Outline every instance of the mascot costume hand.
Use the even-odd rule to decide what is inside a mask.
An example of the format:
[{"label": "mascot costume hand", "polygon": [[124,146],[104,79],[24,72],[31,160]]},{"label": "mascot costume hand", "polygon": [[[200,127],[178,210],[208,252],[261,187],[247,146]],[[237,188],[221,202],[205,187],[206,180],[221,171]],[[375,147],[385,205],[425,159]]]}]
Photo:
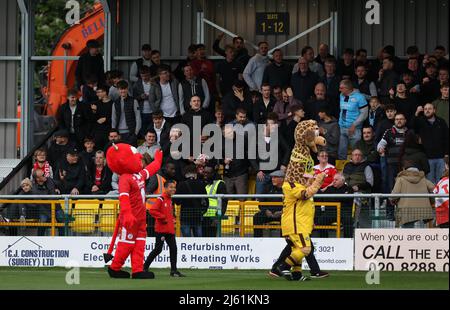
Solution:
[{"label": "mascot costume hand", "polygon": [[131,255],[132,279],[147,279],[154,278],[153,272],[144,272],[143,269],[145,242],[147,234],[146,229],[145,184],[145,181],[151,176],[157,173],[161,166],[163,154],[159,150],[155,152],[154,161],[143,169],[142,155],[138,153],[136,148],[124,143],[118,144],[113,144],[108,150],[106,156],[107,160],[107,164],[111,171],[119,175],[119,196],[120,210],[118,222],[117,222],[112,244],[108,253],[104,255],[106,264],[112,257],[112,249],[114,245],[115,237],[119,233],[119,240],[117,244],[116,252],[112,262],[108,269],[109,275],[114,278],[129,278],[131,274],[121,269],[127,258]]}]

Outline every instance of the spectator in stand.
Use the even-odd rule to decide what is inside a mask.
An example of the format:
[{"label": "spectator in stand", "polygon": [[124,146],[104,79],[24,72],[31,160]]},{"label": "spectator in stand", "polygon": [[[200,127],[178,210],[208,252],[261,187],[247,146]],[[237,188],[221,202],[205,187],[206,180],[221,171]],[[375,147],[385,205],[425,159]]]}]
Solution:
[{"label": "spectator in stand", "polygon": [[113,102],[120,99],[120,95],[119,90],[117,86],[118,83],[123,80],[123,72],[119,70],[112,70],[110,76],[111,74],[111,83],[108,95],[111,99]]},{"label": "spectator in stand", "polygon": [[86,125],[89,121],[86,109],[84,107],[77,99],[78,95],[76,90],[68,90],[68,101],[61,106],[58,121],[59,128],[69,131],[69,140],[75,143],[79,146],[81,146],[86,133],[85,129]]},{"label": "spectator in stand", "polygon": [[432,63],[428,63],[425,68],[425,74],[423,78],[420,86],[422,101],[423,103],[427,103],[432,102],[437,99],[440,95],[440,82],[438,79],[438,73],[436,65]]},{"label": "spectator in stand", "polygon": [[406,133],[404,145],[402,147],[400,157],[399,159],[401,163],[406,160],[411,161],[414,167],[418,168],[419,170],[424,172],[426,176],[430,172],[430,168],[429,164],[420,136],[415,133],[415,132],[411,130]]},{"label": "spectator in stand", "polygon": [[258,150],[264,149],[263,150],[268,153],[272,151],[271,148],[275,147],[278,153],[276,166],[269,169],[264,166],[274,161],[276,159],[272,157],[262,158],[260,152],[257,152],[258,164],[258,172],[256,176],[256,194],[262,194],[270,182],[271,181],[270,174],[275,171],[278,170],[286,171],[287,166],[289,162],[290,154],[287,143],[284,139],[283,135],[279,134],[278,129],[278,116],[273,112],[268,114],[264,129],[265,134],[264,137],[265,146],[258,145]]},{"label": "spectator in stand", "polygon": [[222,103],[223,111],[225,119],[225,124],[234,120],[236,111],[240,108],[245,110],[247,115],[253,115],[252,108],[252,102],[250,93],[245,88],[245,82],[238,80],[236,80],[232,88],[232,91],[230,92],[223,98]]},{"label": "spectator in stand", "polygon": [[281,49],[275,49],[272,54],[273,60],[265,69],[262,82],[264,86],[264,84],[269,84],[271,88],[278,86],[285,87],[290,85],[291,76],[292,72],[292,67],[290,64],[283,61],[283,53]]},{"label": "spectator in stand", "polygon": [[379,155],[377,149],[377,145],[375,142],[375,136],[373,127],[369,125],[365,125],[367,126],[363,126],[362,133],[362,139],[356,143],[355,148],[360,150],[362,152],[363,156],[368,163],[371,164],[372,168],[373,168],[372,164],[377,164],[379,167],[379,160],[380,162]]},{"label": "spectator in stand", "polygon": [[[141,69],[145,66],[149,68],[153,65],[153,64],[151,60],[151,55],[152,49],[150,45],[151,44],[143,44],[141,48],[141,54],[142,56],[132,63],[131,67],[130,68],[130,74],[129,78],[130,82],[134,84],[135,83],[141,78],[142,80],[142,76]],[[136,97],[134,94],[132,95]]]},{"label": "spectator in stand", "polygon": [[449,82],[449,68],[447,67],[441,67],[440,69],[439,67],[439,72],[438,79],[440,83],[440,87],[441,86],[446,83],[448,84]]},{"label": "spectator in stand", "polygon": [[369,101],[369,106],[370,108],[368,113],[368,117],[364,123],[364,126],[371,126],[373,129],[375,134],[380,124],[386,117],[384,109],[382,108],[380,100],[376,97],[372,97]]},{"label": "spectator in stand", "polygon": [[[436,218],[436,225],[440,228],[449,228],[449,197],[443,198],[436,198],[435,202]],[[434,194],[449,195],[449,177],[448,158],[446,164],[446,169],[441,179],[433,191]]]},{"label": "spectator in stand", "polygon": [[[315,199],[315,201],[332,202],[341,202],[341,223],[343,227],[343,238],[353,238],[354,226],[354,221],[352,213],[353,203],[353,198],[342,198],[338,199],[334,198],[323,198],[319,199]],[[347,185],[345,178],[341,173],[336,173],[333,178],[333,181],[330,186],[329,186],[320,190],[322,194],[353,194],[353,189]],[[325,207],[325,218],[332,219],[332,223],[336,217],[336,208]]]},{"label": "spectator in stand", "polygon": [[305,112],[302,104],[298,103],[300,104],[294,104],[290,109],[290,113],[291,113],[293,117],[291,121],[287,126],[288,127],[283,128],[283,133],[286,141],[287,141],[289,148],[289,152],[290,154],[295,144],[295,130],[297,126],[301,121],[305,119]]},{"label": "spectator in stand", "polygon": [[79,156],[83,165],[85,168],[86,172],[91,171],[95,163],[95,158],[96,154],[95,149],[95,143],[92,137],[86,137],[83,142],[84,149],[80,152]]},{"label": "spectator in stand", "polygon": [[268,113],[272,113],[276,103],[275,99],[271,95],[271,85],[264,83],[261,87],[261,95],[253,106],[252,108],[253,114],[253,121],[257,124],[264,124],[266,121]]},{"label": "spectator in stand", "polygon": [[416,113],[416,117],[414,120],[413,124],[415,132],[419,135],[423,144],[430,166],[430,172],[427,176],[428,179],[435,184],[437,184],[445,169],[445,163],[444,158],[448,157],[449,153],[449,141],[448,126],[444,119],[436,116],[436,111],[432,103],[427,103],[423,108],[419,107]]},{"label": "spectator in stand", "polygon": [[222,105],[218,102],[217,101],[216,105],[214,117],[215,121],[214,122],[217,126],[221,128],[221,129],[223,133],[224,126],[225,124],[224,119],[224,115]]},{"label": "spectator in stand", "polygon": [[378,74],[377,88],[377,92],[379,97],[382,104],[389,104],[390,93],[389,93],[391,89],[395,89],[398,82],[399,82],[399,78],[398,74],[394,70],[394,59],[389,57],[383,59],[383,65]]},{"label": "spectator in stand", "polygon": [[[52,178],[45,177],[44,172],[40,169],[36,169],[33,173],[32,195],[53,195],[61,193]],[[39,222],[42,223],[46,223],[51,222],[51,208],[50,204],[38,204],[37,206]],[[55,217],[58,222],[63,222],[65,217],[63,210],[61,208],[60,204],[55,204]],[[37,232],[38,236],[44,236],[48,227],[39,227]],[[63,231],[64,227],[62,227],[58,234],[63,235]]]},{"label": "spectator in stand", "polygon": [[330,114],[330,108],[326,106],[322,106],[318,111],[319,120],[318,123],[319,128],[319,132],[326,140],[326,146],[322,147],[319,147],[319,150],[326,150],[328,157],[328,162],[334,165],[338,156],[338,151],[340,136],[340,129],[337,121],[335,117]]},{"label": "spectator in stand", "polygon": [[392,59],[393,63],[394,64],[393,69],[397,74],[397,75],[401,74],[401,62],[400,58],[396,56],[396,54],[395,47],[391,45],[386,45],[382,50],[382,58],[383,60],[387,58],[388,58]]},{"label": "spectator in stand", "polygon": [[272,94],[276,101],[281,101],[283,100],[282,93],[282,87],[277,85],[272,88]]},{"label": "spectator in stand", "polygon": [[391,103],[395,105],[397,112],[405,115],[406,119],[410,121],[410,124],[413,120],[413,118],[418,106],[419,106],[419,102],[417,101],[417,97],[413,96],[409,96],[407,92],[406,85],[400,82],[396,87],[396,92],[392,89],[389,91]]},{"label": "spectator in stand", "polygon": [[90,114],[92,126],[92,132],[94,139],[95,144],[99,150],[104,148],[108,142],[107,136],[110,129],[111,129],[112,107],[113,104],[111,100],[108,95],[108,88],[105,86],[98,86],[96,93],[98,100],[89,106],[91,110]]},{"label": "spectator in stand", "polygon": [[282,100],[277,101],[273,109],[273,112],[277,113],[280,124],[282,128],[286,127],[293,119],[293,113],[291,112],[293,105],[297,105],[302,103],[294,98],[292,90],[290,87],[287,87],[282,89]]},{"label": "spectator in stand", "polygon": [[[315,61],[314,58],[314,52],[313,48],[309,46],[306,46],[302,49],[301,54],[301,58],[305,59],[307,63],[308,67],[310,71],[315,73],[320,78],[321,78],[325,75],[323,66]],[[292,72],[294,74],[298,72],[299,70],[299,63],[298,63],[294,65]]]},{"label": "spectator in stand", "polygon": [[174,126],[170,129],[169,136],[169,141],[163,145],[161,149],[164,155],[163,160],[164,165],[169,162],[173,163],[175,165],[176,173],[179,177],[178,181],[184,178],[184,170],[187,165],[193,162],[182,157],[182,152],[183,150],[181,145],[176,150],[172,145],[178,143],[177,140],[179,140],[183,134],[180,128]]},{"label": "spectator in stand", "polygon": [[162,147],[160,148],[164,148],[163,146],[168,143],[169,139],[170,128],[171,128],[170,124],[165,121],[162,111],[158,110],[153,113],[152,117],[153,125],[148,129],[152,129],[155,131],[156,135],[156,143]]},{"label": "spectator in stand", "polygon": [[194,75],[194,76],[205,80],[208,86],[209,92],[213,99],[216,95],[216,82],[215,77],[216,79],[214,68],[214,63],[206,58],[206,50],[204,44],[198,44],[196,50],[195,59],[190,62]]},{"label": "spectator in stand", "polygon": [[105,82],[105,78],[103,56],[99,52],[100,44],[95,40],[88,40],[86,44],[87,52],[81,55],[78,61],[75,73],[77,84],[79,88],[86,83],[87,77],[92,76],[96,77],[100,85],[101,85]]},{"label": "spectator in stand", "polygon": [[[208,200],[203,198],[190,198],[186,199],[174,199],[175,204],[181,205],[180,214],[181,230],[183,237],[202,237],[202,221],[203,215],[207,210],[209,206]],[[184,174],[186,180],[177,184],[177,194],[182,195],[207,195],[203,181],[198,178],[196,168],[193,164],[185,167]]]},{"label": "spectator in stand", "polygon": [[235,60],[235,55],[236,49],[231,45],[225,45],[225,59],[218,62],[215,69],[216,74],[217,92],[220,98],[222,98],[228,93],[232,90],[233,83],[237,80],[243,80],[243,72],[244,68],[241,63]]},{"label": "spectator in stand", "polygon": [[266,67],[269,63],[268,52],[269,46],[267,42],[259,42],[258,45],[259,50],[249,61],[247,65],[244,70],[243,75],[244,79],[248,86],[250,90],[259,91],[261,88],[263,81],[263,77]]},{"label": "spectator in stand", "polygon": [[391,104],[387,104],[384,109],[384,113],[385,117],[380,119],[375,129],[375,141],[378,145],[378,143],[382,138],[385,132],[389,129],[394,125],[395,116],[397,113],[395,106]]},{"label": "spectator in stand", "polygon": [[74,148],[69,150],[64,160],[61,161],[60,164],[56,170],[56,174],[55,181],[62,194],[78,195],[85,192],[85,188],[87,184],[87,180],[86,171],[82,162],[79,157],[78,149]]},{"label": "spectator in stand", "polygon": [[141,117],[137,100],[136,100],[128,94],[128,82],[123,80],[117,84],[119,91],[120,95],[119,99],[114,101],[112,109],[112,127],[118,129],[120,134],[123,141],[137,147],[137,136],[139,133],[142,124],[141,121]]},{"label": "spectator in stand", "polygon": [[354,59],[354,50],[350,48],[346,48],[343,53],[342,59],[338,62],[337,67],[337,73],[343,80],[347,79],[352,80],[354,77],[355,70]]},{"label": "spectator in stand", "polygon": [[406,52],[408,59],[410,59],[414,58],[418,60],[418,63],[421,63],[423,59],[423,55],[420,52],[418,47],[416,46],[409,46],[406,51]]},{"label": "spectator in stand", "polygon": [[439,67],[447,66],[447,68],[449,64],[449,60],[446,58],[445,57],[447,53],[446,54],[446,50],[444,46],[439,45],[439,46],[436,47],[434,51],[434,55],[436,58],[438,62]]},{"label": "spectator in stand", "polygon": [[377,73],[372,63],[367,57],[367,50],[365,49],[360,49],[356,51],[355,55],[355,59],[356,67],[359,65],[363,65],[365,68],[367,73],[366,74],[366,79],[370,81],[373,81],[377,79]]},{"label": "spectator in stand", "polygon": [[69,141],[69,135],[68,131],[63,129],[64,130],[59,130],[55,132],[54,136],[54,140],[52,141],[48,150],[48,160],[56,176],[56,171],[55,169],[59,163],[61,159],[65,158],[68,150],[76,146],[74,143]]},{"label": "spectator in stand", "polygon": [[318,113],[320,109],[325,107],[329,108],[330,112],[333,116],[338,113],[339,109],[337,105],[330,102],[326,96],[326,87],[324,83],[320,82],[315,85],[314,90],[314,96],[307,101],[305,105],[305,109],[306,119],[319,120]]},{"label": "spectator in stand", "polygon": [[[343,173],[348,185],[350,186],[355,193],[370,193],[374,184],[374,173],[368,162],[364,159],[363,154],[360,149],[353,149],[351,157],[351,161],[344,166]],[[359,199],[355,201],[356,206],[355,215],[355,220],[360,228],[371,228],[370,215],[370,207],[364,199]]]},{"label": "spectator in stand", "polygon": [[88,193],[94,195],[105,195],[111,191],[112,172],[111,171],[106,164],[106,158],[104,152],[100,150],[95,153],[95,163],[91,170],[89,171],[90,175],[90,183],[88,186]]},{"label": "spectator in stand", "polygon": [[163,68],[169,71],[171,70],[171,67],[168,65],[161,63],[161,55],[160,51],[156,50],[152,50],[151,55],[151,60],[150,73],[152,81],[156,79],[158,75],[158,70],[161,68]]},{"label": "spectator in stand", "polygon": [[418,80],[415,80],[411,71],[407,71],[401,74],[401,81],[405,84],[408,94],[412,96],[416,96],[418,101],[419,101],[420,86]]},{"label": "spectator in stand", "polygon": [[319,76],[313,72],[309,69],[307,60],[302,57],[298,61],[298,68],[299,68],[298,72],[292,74],[291,81],[291,85],[295,98],[301,102],[306,102],[313,95],[315,86],[319,80]]},{"label": "spectator in stand", "polygon": [[49,178],[53,178],[53,171],[52,167],[47,159],[47,150],[42,147],[37,149],[34,153],[33,160],[33,167],[31,171],[31,175],[30,178],[32,182],[33,180],[33,171],[37,169],[41,169],[44,173],[44,176]]},{"label": "spectator in stand", "polygon": [[441,93],[441,97],[438,99],[432,102],[436,110],[436,116],[440,117],[446,121],[447,125],[449,125],[449,83],[446,83],[442,84],[440,89]]},{"label": "spectator in stand", "polygon": [[421,65],[418,58],[414,57],[412,57],[408,59],[407,66],[407,70],[403,73],[408,72],[412,75],[414,83],[420,83],[422,74],[421,69]]},{"label": "spectator in stand", "polygon": [[335,166],[329,163],[329,156],[327,152],[322,150],[321,152],[320,150],[317,156],[317,159],[319,163],[313,168],[314,170],[314,175],[317,175],[321,173],[325,173],[326,177],[320,189],[324,189],[333,184],[334,177],[337,172],[337,170]]},{"label": "spectator in stand", "polygon": [[[180,104],[183,108],[185,113],[190,109],[191,98],[195,96],[199,97],[201,102],[201,108],[205,110],[209,108],[211,98],[207,82],[202,78],[195,76],[191,65],[187,64],[183,69],[184,74],[185,78],[180,84],[179,82],[178,91]],[[181,114],[184,115],[184,113]]]},{"label": "spectator in stand", "polygon": [[141,120],[142,124],[140,133],[139,134],[140,137],[144,136],[147,129],[152,123],[152,116],[153,110],[149,100],[150,91],[153,86],[151,82],[150,68],[145,65],[140,67],[139,72],[140,78],[134,83],[132,91],[134,97],[138,102],[141,115]]},{"label": "spectator in stand", "polygon": [[[26,220],[29,219],[36,218],[38,214],[37,205],[30,203],[13,203],[11,204],[7,204],[3,206],[4,210],[6,209],[6,214],[7,222],[12,221],[18,221],[22,224],[26,225]],[[16,191],[17,195],[23,196],[32,195],[32,181],[28,178],[26,178],[21,181],[20,186],[20,191]],[[26,227],[22,226],[12,226],[8,228],[9,236],[17,236],[19,228],[22,232]]]},{"label": "spectator in stand", "polygon": [[[193,149],[197,144],[195,143],[201,143],[205,142],[208,138],[208,136],[202,136],[200,131],[200,136],[195,136],[194,127],[198,127],[202,131],[204,126],[214,123],[214,120],[209,112],[203,109],[201,105],[201,100],[199,96],[194,96],[190,98],[190,109],[183,115],[182,120],[185,125],[187,125],[190,131],[191,151],[191,155],[195,154]],[[198,140],[197,142],[193,141]],[[200,144],[197,145],[200,146]]]},{"label": "spectator in stand", "polygon": [[187,50],[187,58],[184,60],[180,61],[173,73],[176,79],[180,82],[184,79],[184,75],[183,68],[188,64],[195,59],[196,44],[190,44]]},{"label": "spectator in stand", "polygon": [[368,77],[367,69],[365,65],[366,64],[358,63],[356,65],[355,73],[355,77],[353,81],[354,88],[358,89],[365,97],[368,102],[372,97],[376,97],[377,95],[377,88],[374,82],[370,81]]},{"label": "spectator in stand", "polygon": [[399,158],[402,147],[405,141],[405,137],[408,130],[406,126],[407,121],[404,115],[405,114],[397,113],[394,120],[394,126],[387,130],[385,132],[382,138],[377,146],[377,150],[381,157],[385,157],[386,162],[387,166],[387,188],[390,193],[394,185],[394,181],[396,176],[400,170],[400,165]]},{"label": "spectator in stand", "polygon": [[[392,203],[397,205],[396,216],[396,227],[407,228],[414,228],[417,221],[431,221],[434,217],[433,211],[430,202],[430,198],[398,198],[394,199],[390,199]],[[425,178],[425,175],[423,171],[419,171],[410,161],[403,161],[403,170],[398,174],[392,194],[428,194],[433,192],[435,185]]]},{"label": "spectator in stand", "polygon": [[106,145],[104,151],[106,155],[107,150],[112,144],[113,143],[118,143],[121,141],[121,137],[119,132],[117,129],[113,128],[108,132],[108,144]]},{"label": "spectator in stand", "polygon": [[140,145],[137,149],[138,152],[143,155],[146,153],[149,154],[150,157],[153,161],[155,151],[161,149],[160,145],[157,142],[157,135],[156,133],[153,129],[149,129],[145,135],[145,140],[142,145]]},{"label": "spectator in stand", "polygon": [[83,85],[82,90],[82,96],[80,100],[84,106],[88,106],[93,103],[97,101],[96,91],[98,86],[97,76],[88,76],[86,80],[86,84]]},{"label": "spectator in stand", "polygon": [[[253,216],[253,225],[260,225],[275,221],[281,221],[282,208],[279,206],[259,206],[260,211]],[[271,184],[265,187],[263,193],[273,195],[279,194],[283,194],[282,187],[284,180],[285,174],[282,170],[278,170],[270,173],[271,180]],[[263,198],[258,200],[261,202],[282,202],[282,199],[278,198]],[[263,229],[254,228],[254,238],[263,237]]]},{"label": "spectator in stand", "polygon": [[326,89],[326,98],[328,98],[329,104],[331,104],[334,109],[332,110],[338,110],[339,102],[339,86],[341,81],[341,77],[336,75],[336,62],[334,58],[330,58],[325,61],[325,76],[321,78],[321,82],[325,83]]},{"label": "spectator in stand", "polygon": [[[258,171],[258,167],[256,159],[250,159],[248,155],[249,144],[253,142],[252,138],[254,138],[248,131],[252,130],[253,124],[247,120],[246,111],[242,109],[237,109],[234,121],[226,125],[224,131],[224,141],[223,145],[227,145],[224,143],[232,143],[233,147],[233,154],[226,154],[224,149],[223,159],[220,163],[224,165],[224,179],[228,195],[229,194],[248,194],[249,167],[253,168],[254,171]],[[237,156],[238,152],[242,152],[243,158]],[[234,128],[236,125],[241,125],[242,129]],[[227,157],[226,155],[232,155],[231,157]]]},{"label": "spectator in stand", "polygon": [[343,160],[347,159],[347,151],[349,142],[352,149],[353,149],[355,145],[361,138],[361,130],[363,122],[366,120],[368,113],[368,105],[364,96],[353,88],[353,83],[349,80],[343,80],[340,84],[340,89],[341,93],[340,98],[340,115],[339,119],[340,133],[340,138],[338,154],[338,159]]},{"label": "spectator in stand", "polygon": [[329,47],[327,44],[323,43],[322,42],[319,46],[319,49],[318,54],[314,60],[317,64],[318,62],[323,68],[326,60],[327,59],[333,57],[329,52]]},{"label": "spectator in stand", "polygon": [[[250,57],[248,53],[248,51],[245,47],[243,38],[239,36],[235,36],[237,37],[234,37],[232,42],[235,50],[235,60],[243,67],[241,68],[245,68],[249,61]],[[224,57],[226,57],[226,48],[225,50],[221,49],[219,45],[225,34],[224,33],[220,33],[214,42],[213,46],[213,50],[218,54]]]},{"label": "spectator in stand", "polygon": [[178,81],[175,79],[171,79],[170,72],[165,68],[161,68],[158,70],[159,78],[155,80],[154,84],[150,91],[149,98],[150,103],[154,111],[161,110],[163,114],[164,119],[171,125],[178,123],[180,119],[180,115],[184,114],[185,112],[183,105],[180,103],[179,98],[180,98],[178,93],[179,85]]}]

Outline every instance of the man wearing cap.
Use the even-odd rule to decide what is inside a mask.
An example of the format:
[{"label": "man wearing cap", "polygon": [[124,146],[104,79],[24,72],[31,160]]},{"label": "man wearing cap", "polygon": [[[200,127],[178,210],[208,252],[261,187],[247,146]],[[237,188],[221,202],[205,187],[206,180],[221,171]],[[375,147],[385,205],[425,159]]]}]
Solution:
[{"label": "man wearing cap", "polygon": [[105,81],[104,65],[103,58],[99,51],[100,45],[97,40],[88,40],[86,46],[89,51],[80,56],[75,72],[77,84],[79,88],[86,83],[87,77],[96,77],[99,85],[103,85]]},{"label": "man wearing cap", "polygon": [[55,132],[53,139],[48,150],[48,160],[55,173],[56,167],[61,160],[66,157],[67,151],[71,148],[75,147],[75,144],[73,142],[69,142],[69,132],[64,129]]},{"label": "man wearing cap", "polygon": [[[274,221],[280,221],[282,212],[282,207],[278,206],[259,206],[260,212],[256,213],[253,218],[253,225],[260,225],[268,223]],[[285,173],[280,170],[276,170],[270,174],[272,184],[268,185],[263,193],[264,194],[272,194],[270,195],[278,194],[282,194],[282,186],[284,181]],[[261,202],[282,202],[282,198],[264,198],[259,200]],[[263,237],[263,229],[258,229],[254,228],[254,237]]]},{"label": "man wearing cap", "polygon": [[79,153],[78,148],[74,147],[69,149],[66,155],[64,160],[61,161],[56,170],[55,177],[56,183],[62,194],[78,195],[84,192],[87,181],[86,172],[84,166],[79,158]]}]

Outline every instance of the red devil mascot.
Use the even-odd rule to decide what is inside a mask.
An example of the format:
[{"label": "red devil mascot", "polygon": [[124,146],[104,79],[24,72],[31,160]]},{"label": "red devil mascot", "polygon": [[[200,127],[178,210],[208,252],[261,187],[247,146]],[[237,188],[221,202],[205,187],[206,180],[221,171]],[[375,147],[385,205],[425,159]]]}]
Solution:
[{"label": "red devil mascot", "polygon": [[[111,245],[108,254],[104,254],[105,262],[106,263],[113,258],[112,264],[108,268],[109,275],[113,278],[131,278],[128,272],[121,270],[127,258],[131,255],[132,279],[149,279],[154,278],[153,272],[144,272],[143,268],[146,233],[145,181],[151,176],[157,173],[161,166],[163,153],[156,150],[153,162],[143,169],[142,155],[137,152],[136,148],[124,143],[114,144],[109,148],[106,155],[108,167],[115,173],[119,175],[119,194],[120,210],[119,217]],[[114,258],[111,255],[117,234],[119,238]]]}]

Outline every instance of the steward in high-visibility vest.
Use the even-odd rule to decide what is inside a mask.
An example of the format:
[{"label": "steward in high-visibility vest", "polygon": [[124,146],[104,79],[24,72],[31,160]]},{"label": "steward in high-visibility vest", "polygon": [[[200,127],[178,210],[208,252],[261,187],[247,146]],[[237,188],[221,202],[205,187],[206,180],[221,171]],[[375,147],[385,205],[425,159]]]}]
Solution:
[{"label": "steward in high-visibility vest", "polygon": [[[151,194],[160,196],[163,194],[164,184],[166,180],[166,179],[159,174],[156,174],[155,176],[157,181],[157,185],[156,189],[151,192],[146,192],[146,194],[151,195]],[[151,210],[150,209],[155,203],[158,198],[148,198],[146,201],[146,206],[147,210]],[[150,181],[149,184],[151,187]]]},{"label": "steward in high-visibility vest", "polygon": [[[203,215],[203,237],[215,237],[217,234],[217,224],[220,219],[217,217],[218,213],[218,199],[214,198],[209,198],[209,206],[207,210]],[[222,194],[226,194],[226,187],[224,181],[219,179],[215,179],[216,174],[214,168],[210,166],[206,166],[204,169],[205,185],[206,193],[209,195]],[[227,199],[222,199],[221,214],[225,215],[227,204]]]}]

